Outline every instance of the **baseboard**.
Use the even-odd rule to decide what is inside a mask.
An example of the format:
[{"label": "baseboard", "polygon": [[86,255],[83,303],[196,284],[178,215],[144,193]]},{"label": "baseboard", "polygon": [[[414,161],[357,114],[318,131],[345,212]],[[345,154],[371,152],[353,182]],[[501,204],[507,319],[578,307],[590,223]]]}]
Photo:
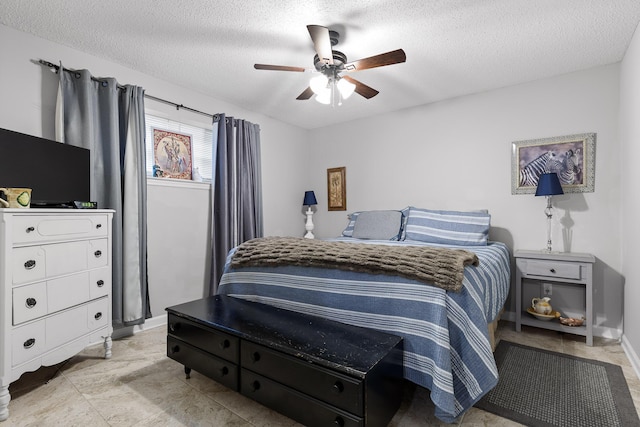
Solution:
[{"label": "baseboard", "polygon": [[130,326],[121,328],[114,330],[112,335],[112,339],[118,339],[130,336],[135,334],[141,332],[152,329],[157,327],[166,326],[167,322],[167,316],[168,315],[164,314],[159,316],[155,316],[149,319],[146,319],[145,323],[141,325]]},{"label": "baseboard", "polygon": [[621,345],[635,372],[637,377],[640,378],[640,359],[639,357],[624,334],[623,333],[621,340]]}]

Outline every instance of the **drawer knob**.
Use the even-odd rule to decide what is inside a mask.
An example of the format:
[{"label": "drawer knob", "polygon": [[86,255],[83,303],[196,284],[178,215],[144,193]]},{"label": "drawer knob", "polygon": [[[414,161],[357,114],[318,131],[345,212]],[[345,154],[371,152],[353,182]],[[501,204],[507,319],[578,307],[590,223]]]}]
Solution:
[{"label": "drawer knob", "polygon": [[256,381],[253,381],[251,385],[252,389],[253,392],[258,391],[261,387],[261,385],[259,381],[255,380]]},{"label": "drawer knob", "polygon": [[258,362],[259,361],[261,357],[259,352],[253,352],[251,356],[251,360],[254,362]]},{"label": "drawer knob", "polygon": [[31,338],[27,340],[23,343],[23,347],[26,349],[29,349],[33,347],[34,346],[36,341],[35,338]]},{"label": "drawer knob", "polygon": [[99,250],[97,250],[94,252],[94,256],[97,258],[99,258],[102,254],[103,253]]},{"label": "drawer knob", "polygon": [[179,330],[181,325],[179,322],[177,323],[171,323],[169,324],[169,328],[171,332],[175,332]]},{"label": "drawer knob", "polygon": [[25,229],[26,233],[29,233],[35,231],[35,228],[32,226],[29,227]]},{"label": "drawer knob", "polygon": [[37,302],[35,298],[29,297],[31,298],[27,298],[25,302],[26,307],[30,309],[36,306]]},{"label": "drawer knob", "polygon": [[98,280],[97,282],[97,286],[99,287],[103,287],[104,285],[104,281],[102,280]]},{"label": "drawer knob", "polygon": [[177,353],[181,350],[180,349],[179,345],[174,345],[170,350],[172,354]]},{"label": "drawer knob", "polygon": [[342,417],[338,416],[339,417],[336,417],[334,421],[334,425],[340,427],[344,427],[345,423],[344,419]]},{"label": "drawer knob", "polygon": [[102,224],[96,224],[96,229],[100,229],[102,226]]},{"label": "drawer knob", "polygon": [[222,367],[220,370],[222,376],[225,376],[229,374],[229,368],[225,366],[226,367]]},{"label": "drawer knob", "polygon": [[24,265],[25,269],[30,270],[36,267],[36,261],[34,260],[29,260],[24,263]]},{"label": "drawer knob", "polygon": [[101,312],[97,312],[94,316],[95,320],[97,320],[101,319],[102,315],[102,313]]},{"label": "drawer knob", "polygon": [[344,390],[344,386],[342,382],[340,381],[336,381],[333,386],[332,389],[333,392],[338,394],[343,392]]},{"label": "drawer knob", "polygon": [[225,349],[230,347],[230,341],[228,339],[225,339],[219,343],[221,349]]},{"label": "drawer knob", "polygon": [[549,271],[552,273],[556,273],[556,270],[553,268],[552,267]]}]

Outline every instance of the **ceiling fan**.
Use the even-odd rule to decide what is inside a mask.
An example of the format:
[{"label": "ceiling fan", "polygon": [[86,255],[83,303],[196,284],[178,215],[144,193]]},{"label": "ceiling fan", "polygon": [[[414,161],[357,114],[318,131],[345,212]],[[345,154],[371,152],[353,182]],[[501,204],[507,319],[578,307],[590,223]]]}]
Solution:
[{"label": "ceiling fan", "polygon": [[406,55],[402,48],[348,63],[345,53],[332,49],[338,42],[339,34],[325,27],[317,25],[307,25],[316,53],[314,60],[315,71],[301,67],[260,64],[254,64],[254,68],[260,70],[268,70],[298,72],[313,71],[322,73],[311,79],[310,86],[295,99],[302,100],[310,99],[315,93],[318,101],[326,104],[333,103],[337,96],[345,99],[351,95],[354,91],[368,100],[377,95],[378,91],[346,74],[358,71],[405,62]]}]

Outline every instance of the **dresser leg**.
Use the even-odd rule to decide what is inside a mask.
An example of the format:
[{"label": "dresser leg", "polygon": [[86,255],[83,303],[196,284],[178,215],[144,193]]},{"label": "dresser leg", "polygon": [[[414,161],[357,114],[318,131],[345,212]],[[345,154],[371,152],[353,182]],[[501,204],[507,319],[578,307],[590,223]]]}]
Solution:
[{"label": "dresser leg", "polygon": [[184,370],[186,377],[186,379],[190,379],[190,376],[191,368],[190,368],[186,366],[185,365]]},{"label": "dresser leg", "polygon": [[0,387],[0,421],[4,421],[8,418],[9,414],[8,406],[11,399],[11,396],[9,392],[9,386],[8,385]]},{"label": "dresser leg", "polygon": [[104,358],[107,359],[111,358],[112,354],[112,350],[111,352],[112,346],[112,341],[111,336],[106,336],[105,339],[104,344],[105,354]]}]

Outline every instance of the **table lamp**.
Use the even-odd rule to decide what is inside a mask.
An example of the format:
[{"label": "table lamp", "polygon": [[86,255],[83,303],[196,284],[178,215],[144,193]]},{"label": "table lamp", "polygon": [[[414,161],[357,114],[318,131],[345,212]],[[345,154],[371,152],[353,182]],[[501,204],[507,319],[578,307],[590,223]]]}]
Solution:
[{"label": "table lamp", "polygon": [[305,191],[304,199],[302,204],[309,207],[306,212],[307,219],[306,220],[305,228],[307,232],[304,236],[304,238],[314,239],[312,231],[314,227],[312,220],[313,211],[310,206],[317,205],[317,201],[315,196],[314,191]]},{"label": "table lamp", "polygon": [[547,245],[546,252],[552,252],[551,228],[552,216],[552,196],[564,194],[563,190],[558,177],[556,173],[544,173],[539,176],[537,189],[536,190],[535,196],[547,196],[547,206],[545,210],[545,214],[547,217]]}]

